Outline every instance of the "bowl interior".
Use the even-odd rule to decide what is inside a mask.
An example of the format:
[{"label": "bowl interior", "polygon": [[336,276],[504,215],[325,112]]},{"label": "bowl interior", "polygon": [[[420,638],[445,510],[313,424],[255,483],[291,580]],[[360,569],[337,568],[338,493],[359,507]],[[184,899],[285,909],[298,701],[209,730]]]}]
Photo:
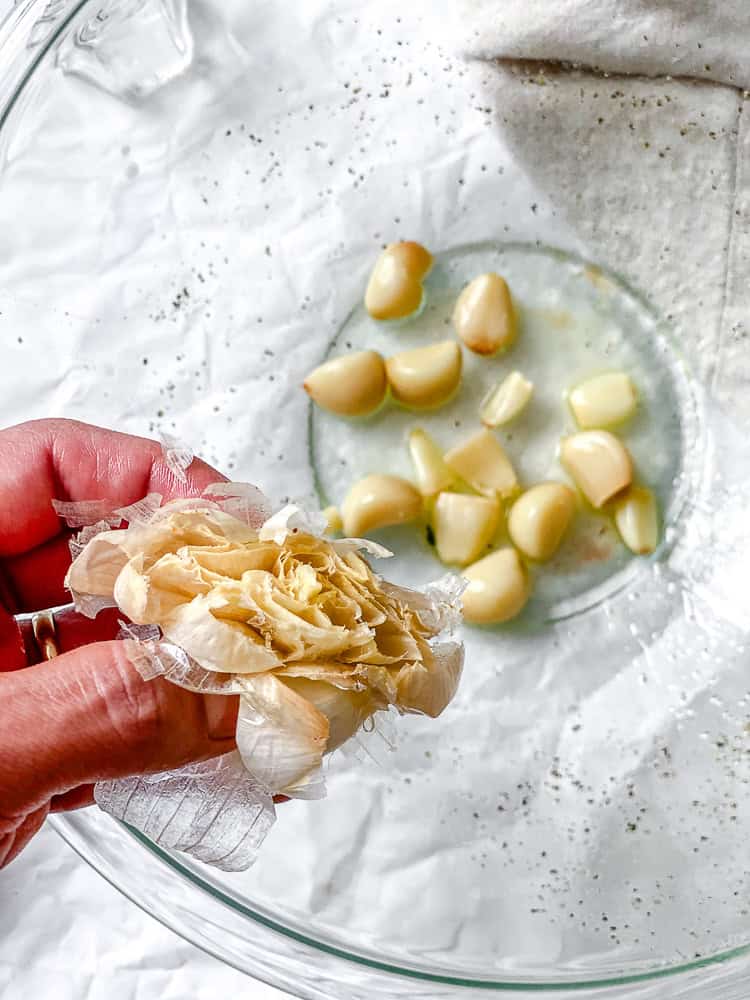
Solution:
[{"label": "bowl interior", "polygon": [[[403,471],[405,415],[393,412],[362,428],[310,413],[301,378],[330,351],[346,345],[432,337],[458,287],[478,269],[502,268],[517,287],[530,333],[524,362],[540,365],[541,338],[550,338],[550,394],[613,351],[619,363],[635,371],[647,405],[629,433],[641,474],[658,492],[668,531],[653,560],[629,560],[616,544],[584,571],[556,566],[527,619],[514,629],[467,632],[467,665],[459,696],[440,720],[389,719],[330,761],[327,800],[286,804],[254,870],[227,877],[180,858],[158,860],[192,885],[187,905],[197,913],[217,896],[252,928],[259,919],[302,941],[415,978],[435,976],[478,985],[585,983],[674,970],[748,944],[746,843],[750,821],[741,796],[750,774],[743,531],[747,474],[732,396],[720,412],[705,389],[708,370],[702,328],[671,324],[663,290],[624,255],[602,253],[556,190],[546,190],[506,139],[491,66],[462,60],[441,9],[392,3],[286,6],[197,0],[183,18],[179,4],[138,3],[97,20],[89,3],[34,49],[34,69],[7,109],[0,135],[0,307],[5,359],[0,411],[4,423],[55,413],[142,434],[174,433],[231,476],[256,482],[276,500],[334,501],[354,475],[388,460],[388,471]],[[427,311],[410,328],[377,330],[358,307],[369,265],[384,242],[413,236],[439,252]],[[395,577],[417,583],[438,572],[428,548],[396,532]],[[521,438],[507,442],[531,477],[553,461]],[[482,386],[491,370],[476,364],[469,377]],[[457,429],[435,420],[447,443]],[[114,878],[127,889],[126,867]]]}]

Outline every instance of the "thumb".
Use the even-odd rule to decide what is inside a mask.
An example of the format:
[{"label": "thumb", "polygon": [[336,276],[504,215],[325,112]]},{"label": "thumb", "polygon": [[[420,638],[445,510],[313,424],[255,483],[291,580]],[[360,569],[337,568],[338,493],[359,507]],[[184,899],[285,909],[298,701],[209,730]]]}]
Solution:
[{"label": "thumb", "polygon": [[168,769],[232,751],[239,699],[225,696],[205,696],[186,691],[161,678],[144,682],[130,660],[130,641],[106,641],[83,646],[28,669],[0,675],[0,812],[27,809],[85,783]]}]

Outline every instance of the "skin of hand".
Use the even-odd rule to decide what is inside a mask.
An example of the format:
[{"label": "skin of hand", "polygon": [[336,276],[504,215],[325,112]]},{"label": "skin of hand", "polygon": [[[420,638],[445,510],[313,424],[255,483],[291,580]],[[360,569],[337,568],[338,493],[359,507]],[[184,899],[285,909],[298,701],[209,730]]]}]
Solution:
[{"label": "skin of hand", "polygon": [[193,694],[159,678],[145,682],[130,662],[127,642],[115,641],[120,613],[103,612],[93,621],[71,612],[60,617],[58,627],[59,656],[49,662],[28,666],[21,635],[12,615],[67,604],[71,600],[62,583],[70,561],[68,542],[72,534],[52,508],[51,500],[111,499],[113,507],[125,506],[154,491],[166,498],[199,495],[206,486],[225,478],[197,459],[187,469],[187,482],[180,483],[165,464],[160,445],[151,441],[67,420],[41,420],[0,431],[0,868],[12,860],[41,826],[48,813],[91,805],[95,781],[169,769],[232,751],[238,707],[238,698]]}]

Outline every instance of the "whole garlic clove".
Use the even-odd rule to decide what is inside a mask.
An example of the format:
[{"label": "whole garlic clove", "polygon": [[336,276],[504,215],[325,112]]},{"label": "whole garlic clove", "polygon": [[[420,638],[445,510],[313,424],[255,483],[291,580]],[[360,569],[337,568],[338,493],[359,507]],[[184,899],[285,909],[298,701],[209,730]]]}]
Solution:
[{"label": "whole garlic clove", "polygon": [[410,455],[414,466],[417,485],[423,496],[429,497],[449,488],[455,482],[455,475],[445,463],[441,450],[427,432],[420,428],[416,428],[411,431],[408,441]]},{"label": "whole garlic clove", "polygon": [[488,429],[482,429],[464,442],[450,450],[445,456],[445,462],[450,468],[476,491],[491,496],[509,497],[518,489],[518,481],[512,464],[497,438]]},{"label": "whole garlic clove", "polygon": [[627,450],[620,440],[608,431],[582,431],[563,440],[560,453],[561,461],[589,502],[596,508],[600,508],[613,497],[631,484],[633,475],[632,460]]},{"label": "whole garlic clove", "polygon": [[324,533],[331,535],[340,533],[343,529],[343,523],[339,509],[335,506],[328,506],[321,512],[326,519],[327,525]]},{"label": "whole garlic clove", "polygon": [[453,321],[457,334],[469,350],[480,355],[492,355],[510,346],[515,340],[517,333],[516,315],[508,286],[504,279],[496,273],[486,273],[472,280],[461,293],[454,308]]},{"label": "whole garlic clove", "polygon": [[506,547],[489,554],[463,571],[463,575],[468,584],[462,596],[464,620],[476,624],[494,624],[507,621],[517,616],[525,606],[531,594],[531,583],[528,574],[515,548]]},{"label": "whole garlic clove", "polygon": [[614,513],[616,526],[625,545],[635,554],[644,555],[652,553],[658,545],[658,515],[655,497],[647,488],[632,486],[616,503]]},{"label": "whole garlic clove", "polygon": [[529,382],[519,371],[514,371],[490,391],[482,402],[480,409],[480,419],[485,426],[495,428],[511,422],[526,408],[533,394],[533,383]]},{"label": "whole garlic clove", "polygon": [[637,393],[631,378],[624,372],[611,372],[590,378],[575,387],[569,394],[569,404],[579,427],[587,429],[607,428],[624,422],[633,415],[637,407]]},{"label": "whole garlic clove", "polygon": [[459,345],[453,341],[449,340],[423,347],[401,352],[386,360],[385,364],[387,376],[393,397],[404,406],[412,408],[433,408],[445,403],[457,389],[461,379],[462,357]]},{"label": "whole garlic clove", "polygon": [[365,294],[365,308],[374,319],[387,320],[403,318],[419,310],[423,296],[423,280],[431,268],[433,257],[421,244],[411,241],[389,244],[380,255],[372,271]]},{"label": "whole garlic clove", "polygon": [[408,522],[420,516],[423,502],[420,494],[411,483],[399,477],[389,475],[373,474],[359,481],[351,488],[341,507],[341,514],[344,534],[348,537],[359,537],[376,529]]},{"label": "whole garlic clove", "polygon": [[441,492],[436,499],[433,517],[433,525],[437,554],[443,563],[465,565],[477,559],[496,534],[500,519],[500,507],[498,501],[490,498],[450,492]]},{"label": "whole garlic clove", "polygon": [[303,385],[305,389],[315,403],[328,411],[345,416],[363,416],[376,410],[383,403],[387,390],[387,379],[384,359],[378,352],[367,350],[335,358],[319,366],[307,376]]},{"label": "whole garlic clove", "polygon": [[556,552],[575,512],[576,504],[575,494],[571,488],[561,483],[545,482],[530,488],[515,502],[508,515],[508,530],[512,541],[528,558],[545,562]]}]

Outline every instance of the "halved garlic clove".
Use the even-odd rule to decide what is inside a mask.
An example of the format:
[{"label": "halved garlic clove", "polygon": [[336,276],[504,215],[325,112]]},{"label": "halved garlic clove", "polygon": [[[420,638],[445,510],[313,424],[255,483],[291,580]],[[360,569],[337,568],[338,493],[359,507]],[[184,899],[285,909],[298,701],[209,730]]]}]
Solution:
[{"label": "halved garlic clove", "polygon": [[436,547],[439,558],[445,563],[465,565],[476,560],[493,538],[498,528],[500,517],[500,507],[497,499],[442,491],[438,496],[434,507],[433,524]]},{"label": "halved garlic clove", "polygon": [[564,439],[561,445],[561,461],[589,502],[596,508],[600,508],[610,499],[630,485],[633,474],[631,457],[622,442],[612,434],[604,430],[580,432]]},{"label": "halved garlic clove", "polygon": [[540,561],[548,560],[556,551],[575,513],[576,501],[573,489],[561,483],[545,482],[530,488],[515,502],[508,515],[508,530],[512,541],[529,558]]},{"label": "halved garlic clove", "polygon": [[462,596],[464,620],[477,624],[490,624],[504,622],[518,615],[526,604],[531,594],[531,585],[528,573],[515,549],[510,546],[493,552],[464,570],[463,576],[469,582]]},{"label": "halved garlic clove", "polygon": [[486,273],[472,280],[461,293],[454,308],[453,321],[457,334],[469,350],[482,355],[491,355],[512,345],[518,332],[514,307],[507,284],[501,276],[495,273]]},{"label": "halved garlic clove", "polygon": [[321,365],[309,374],[302,385],[316,404],[329,411],[344,416],[363,416],[374,411],[383,403],[387,390],[387,380],[384,360],[380,354],[369,349],[335,358]]},{"label": "halved garlic clove", "polygon": [[389,244],[380,255],[372,271],[365,294],[365,308],[374,319],[388,320],[406,317],[416,311],[421,305],[423,294],[422,282],[432,265],[433,257],[421,244],[410,241]]},{"label": "halved garlic clove", "polygon": [[445,456],[445,462],[450,468],[476,491],[491,496],[508,497],[518,489],[518,482],[513,466],[497,438],[488,429],[482,429],[464,442],[450,450]]},{"label": "halved garlic clove", "polygon": [[417,408],[431,408],[441,405],[451,397],[458,387],[462,369],[462,357],[459,345],[451,339],[424,347],[405,351],[390,357],[385,363],[387,376],[394,399],[406,407]]},{"label": "halved garlic clove", "polygon": [[433,496],[440,492],[449,488],[455,481],[455,475],[446,464],[441,450],[428,433],[420,428],[416,428],[411,431],[408,441],[410,455],[414,466],[417,485],[423,496]]},{"label": "halved garlic clove", "polygon": [[422,497],[412,484],[397,476],[374,474],[359,481],[351,488],[341,507],[341,512],[344,535],[351,537],[358,537],[379,528],[408,522],[418,517],[422,511]]},{"label": "halved garlic clove", "polygon": [[335,506],[328,506],[321,512],[326,519],[327,523],[325,531],[328,535],[341,533],[343,529],[343,523],[339,509]]},{"label": "halved garlic clove", "polygon": [[480,409],[480,419],[485,426],[493,428],[507,424],[514,420],[527,406],[533,394],[533,383],[529,382],[519,371],[514,371],[488,393],[482,402]]},{"label": "halved garlic clove", "polygon": [[586,429],[606,428],[623,422],[632,416],[637,407],[637,393],[631,378],[624,372],[611,372],[590,378],[574,388],[569,395],[569,404],[579,427]]},{"label": "halved garlic clove", "polygon": [[633,486],[616,502],[614,514],[616,526],[625,545],[633,552],[640,555],[650,554],[656,549],[658,542],[658,515],[656,502],[653,494],[646,488]]}]

